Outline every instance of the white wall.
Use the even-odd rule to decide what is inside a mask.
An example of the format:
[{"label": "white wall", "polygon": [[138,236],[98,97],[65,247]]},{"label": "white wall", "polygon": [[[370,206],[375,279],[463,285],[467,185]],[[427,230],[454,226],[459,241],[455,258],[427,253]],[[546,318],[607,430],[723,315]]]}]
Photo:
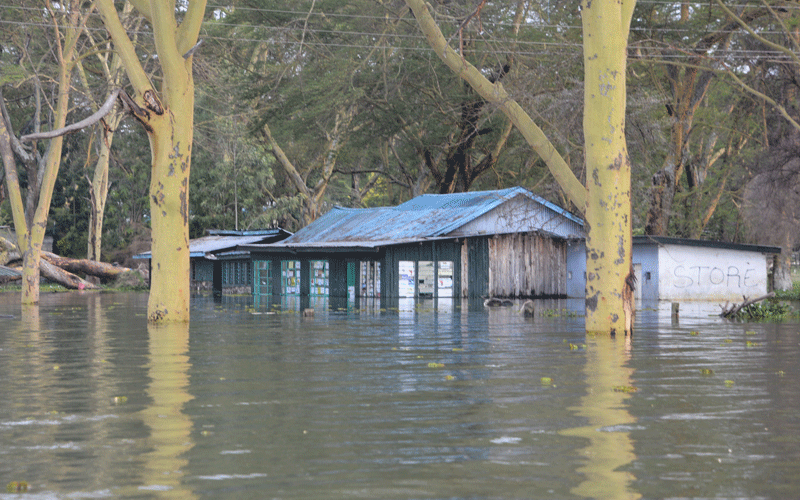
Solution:
[{"label": "white wall", "polygon": [[752,298],[767,293],[767,273],[766,256],[759,252],[705,247],[668,245],[659,246],[659,300],[742,300],[742,295]]}]

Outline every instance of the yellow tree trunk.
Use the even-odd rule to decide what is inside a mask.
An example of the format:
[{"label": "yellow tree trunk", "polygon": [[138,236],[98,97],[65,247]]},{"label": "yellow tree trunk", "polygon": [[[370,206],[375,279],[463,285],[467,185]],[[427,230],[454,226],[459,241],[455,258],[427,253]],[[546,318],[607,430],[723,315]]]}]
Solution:
[{"label": "yellow tree trunk", "polygon": [[529,145],[542,157],[562,189],[573,204],[584,213],[587,226],[587,254],[586,331],[608,333],[629,332],[633,319],[633,302],[631,266],[631,215],[630,168],[625,139],[625,81],[627,41],[635,0],[609,0],[585,1],[582,10],[583,20],[585,73],[585,105],[584,127],[586,138],[587,186],[583,186],[544,134],[517,102],[508,95],[499,82],[491,83],[472,65],[450,47],[432,17],[424,0],[406,0],[429,43],[440,58],[453,72],[466,81],[486,100],[497,104],[524,136]]},{"label": "yellow tree trunk", "polygon": [[[12,203],[18,244],[23,260],[21,301],[23,305],[39,304],[40,266],[42,246],[46,230],[52,195],[60,165],[63,140],[63,135],[50,139],[45,159],[45,164],[39,188],[39,197],[30,225],[19,223],[25,216],[19,217],[16,212],[24,210],[21,204]],[[63,31],[57,26],[58,22],[54,15],[56,53],[59,60],[58,91],[54,114],[53,130],[64,127],[69,109],[70,79],[75,62],[76,46],[83,22],[78,1],[74,0],[69,3],[65,18],[66,22]],[[16,195],[12,195],[12,200],[18,199]]]},{"label": "yellow tree trunk", "polygon": [[101,262],[103,220],[108,190],[108,170],[110,159],[110,145],[113,138],[113,131],[109,131],[100,147],[100,152],[96,163],[91,185],[90,198],[91,210],[89,220],[87,251],[87,259]]},{"label": "yellow tree trunk", "polygon": [[583,0],[581,11],[584,41],[584,122],[587,198],[585,220],[587,228],[586,251],[586,332],[606,333],[630,332],[633,320],[632,267],[631,257],[632,241],[630,166],[625,136],[626,84],[626,52],[630,20],[635,2],[630,0]]},{"label": "yellow tree trunk", "polygon": [[189,321],[190,270],[189,253],[188,209],[190,161],[191,156],[193,89],[187,89],[191,96],[187,95],[185,100],[168,107],[161,119],[150,121],[154,131],[150,134],[152,161],[150,189],[150,205],[152,232],[151,286],[148,305],[148,320],[155,323],[181,321]]},{"label": "yellow tree trunk", "polygon": [[151,287],[148,305],[148,318],[151,323],[189,322],[190,271],[188,233],[189,180],[193,134],[194,86],[192,75],[192,59],[204,15],[206,0],[188,0],[180,24],[176,20],[175,0],[132,1],[133,6],[152,24],[155,43],[162,74],[160,93],[153,88],[136,54],[134,46],[121,23],[112,0],[98,0],[97,7],[110,34],[135,92],[128,104],[132,112],[148,133],[150,143],[152,164],[150,190],[150,202],[152,233]]}]

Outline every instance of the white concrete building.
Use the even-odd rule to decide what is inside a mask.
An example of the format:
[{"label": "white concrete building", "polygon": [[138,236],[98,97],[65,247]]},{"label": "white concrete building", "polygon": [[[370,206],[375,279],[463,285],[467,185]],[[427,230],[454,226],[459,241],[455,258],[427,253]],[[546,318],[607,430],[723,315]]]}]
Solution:
[{"label": "white concrete building", "polygon": [[[768,269],[773,255],[781,252],[779,247],[736,244],[664,237],[640,236],[633,239],[633,264],[637,282],[636,295],[638,299],[679,301],[684,300],[741,300],[743,295],[752,298],[768,293],[769,285]],[[583,297],[585,293],[585,247],[583,241],[576,241],[569,246],[567,261],[568,270],[567,276],[568,296],[573,297]]]}]

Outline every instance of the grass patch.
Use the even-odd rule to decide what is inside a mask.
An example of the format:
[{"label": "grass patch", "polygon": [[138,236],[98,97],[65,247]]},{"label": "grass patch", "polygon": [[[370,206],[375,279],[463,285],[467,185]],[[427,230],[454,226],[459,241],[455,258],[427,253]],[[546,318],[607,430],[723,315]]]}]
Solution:
[{"label": "grass patch", "polygon": [[776,298],[783,300],[800,300],[800,280],[793,280],[793,285],[792,290],[788,290],[784,291],[780,290],[775,290]]},{"label": "grass patch", "polygon": [[[40,284],[40,293],[44,293],[51,292],[55,293],[71,291],[63,286],[59,284],[53,283],[46,283],[44,284]],[[21,292],[23,286],[16,284],[8,284],[0,287],[0,293],[7,292]]]}]

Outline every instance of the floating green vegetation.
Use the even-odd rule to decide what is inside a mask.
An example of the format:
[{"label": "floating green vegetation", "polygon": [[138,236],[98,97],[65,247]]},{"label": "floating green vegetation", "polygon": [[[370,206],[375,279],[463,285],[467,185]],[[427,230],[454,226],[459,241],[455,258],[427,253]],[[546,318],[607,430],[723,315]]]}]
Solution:
[{"label": "floating green vegetation", "polygon": [[732,318],[747,321],[772,321],[784,319],[792,314],[793,308],[789,305],[776,300],[768,300],[768,301],[751,304],[743,308],[733,315]]},{"label": "floating green vegetation", "polygon": [[113,402],[116,404],[123,404],[127,402],[128,398],[125,396],[116,396],[113,398]]},{"label": "floating green vegetation", "polygon": [[732,380],[725,380],[724,383],[726,387],[733,387],[735,384],[736,383]]},{"label": "floating green vegetation", "polygon": [[28,483],[25,481],[13,481],[7,484],[7,493],[18,493],[27,492],[29,487]]},{"label": "floating green vegetation", "polygon": [[545,309],[541,311],[540,315],[544,317],[564,317],[571,318],[582,317],[582,315],[576,312],[564,308],[560,309]]},{"label": "floating green vegetation", "polygon": [[712,369],[704,368],[700,370],[701,374],[708,376],[713,375],[714,373],[714,371]]},{"label": "floating green vegetation", "polygon": [[455,376],[451,375],[444,376],[446,381],[450,381],[455,380]]},{"label": "floating green vegetation", "polygon": [[631,386],[614,386],[613,389],[616,392],[629,393],[633,393],[638,391],[637,387]]},{"label": "floating green vegetation", "polygon": [[746,341],[746,346],[749,347],[755,347],[760,345],[759,343],[751,341],[747,340],[749,341]]},{"label": "floating green vegetation", "polygon": [[688,333],[692,336],[697,336],[701,333],[699,331],[693,330]]},{"label": "floating green vegetation", "polygon": [[430,362],[426,365],[430,368],[441,368],[445,366],[443,363],[431,362]]},{"label": "floating green vegetation", "polygon": [[545,386],[549,386],[552,385],[553,381],[552,378],[548,377],[541,377],[540,381],[541,385]]}]

